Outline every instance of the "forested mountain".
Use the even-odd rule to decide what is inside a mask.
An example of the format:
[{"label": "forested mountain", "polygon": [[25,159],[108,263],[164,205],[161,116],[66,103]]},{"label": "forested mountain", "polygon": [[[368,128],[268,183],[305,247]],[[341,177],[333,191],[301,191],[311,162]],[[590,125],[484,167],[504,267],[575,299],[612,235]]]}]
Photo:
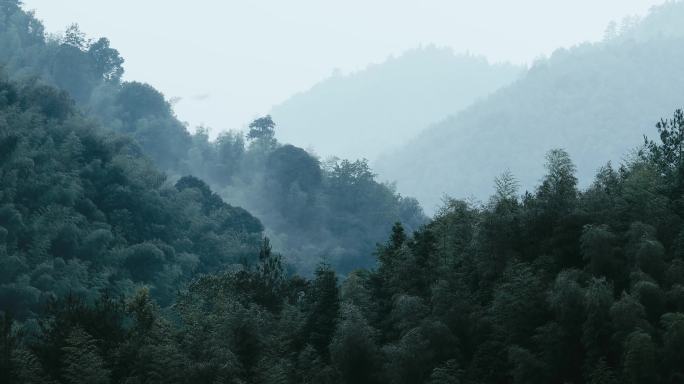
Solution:
[{"label": "forested mountain", "polygon": [[222,194],[227,201],[239,203],[264,221],[275,248],[286,255],[286,260],[300,273],[311,276],[317,264],[323,261],[330,264],[336,271],[344,273],[360,267],[370,267],[376,263],[371,255],[376,244],[388,235],[394,222],[402,221],[411,229],[418,229],[426,220],[422,210],[416,200],[398,195],[391,186],[376,182],[375,177],[365,160],[350,161],[337,159],[322,163],[303,149],[278,143],[274,138],[275,122],[268,116],[252,122],[247,136],[250,143],[245,144],[240,134],[230,133],[222,135],[214,142],[210,142],[201,132],[193,136],[193,147],[188,155],[191,172],[212,183]]},{"label": "forested mountain", "polygon": [[[333,160],[322,163],[303,149],[276,141],[276,125],[269,115],[251,122],[247,134],[227,133],[211,142],[203,129],[189,135],[161,94],[146,84],[121,82],[122,60],[105,40],[89,41],[74,27],[61,37],[45,38],[41,25],[14,0],[0,0],[0,45],[7,75],[0,79],[0,384],[140,384],[144,383],[229,384],[537,384],[665,384],[684,383],[684,111],[634,130],[636,149],[619,163],[603,163],[585,188],[578,183],[578,168],[566,150],[549,148],[539,157],[540,181],[523,193],[515,174],[501,167],[492,183],[494,192],[484,203],[447,198],[432,220],[425,220],[416,202],[375,181],[366,161]],[[569,147],[611,151],[626,138],[611,128],[626,99],[635,98],[632,107],[659,109],[658,100],[639,98],[635,90],[673,96],[680,89],[667,90],[654,68],[637,77],[650,54],[662,58],[661,76],[679,72],[668,49],[680,42],[675,28],[640,34],[639,28],[668,20],[664,10],[681,11],[675,2],[657,10],[643,23],[635,24],[601,44],[578,47],[534,67],[523,80],[451,120],[457,121],[507,94],[521,97],[505,109],[491,111],[489,126],[498,128],[503,118],[541,116],[526,109],[513,115],[513,107],[546,105],[536,98],[549,98],[549,115],[567,115],[569,125],[582,122],[580,107],[595,118],[583,142],[565,130]],[[278,243],[299,245],[298,252],[322,253],[338,264],[322,263],[298,276],[285,261],[298,260],[275,251],[264,232],[275,234]],[[227,198],[257,206],[270,228],[243,209],[227,203],[208,184],[218,187]],[[593,83],[596,103],[613,96],[617,110],[574,97],[590,88]],[[552,135],[532,125],[543,146]],[[650,119],[629,110],[630,125]],[[600,68],[606,61],[613,64],[615,79]],[[507,144],[517,146],[516,136],[500,134]],[[471,169],[465,161],[450,176]],[[364,255],[372,241],[383,235],[382,241]],[[550,94],[550,80],[563,94]],[[477,170],[486,181],[488,169]],[[585,65],[584,78],[575,68]]]},{"label": "forested mountain", "polygon": [[63,35],[46,35],[43,26],[31,13],[24,11],[17,0],[5,0],[0,3],[0,62],[11,79],[33,81],[58,87],[68,92],[80,110],[98,121],[105,129],[130,136],[138,143],[143,153],[174,181],[188,174],[201,178],[226,201],[246,208],[262,221],[276,248],[286,253],[288,263],[302,273],[311,274],[317,264],[324,259],[337,269],[346,272],[357,267],[373,265],[374,261],[370,255],[376,243],[386,237],[395,221],[401,221],[411,228],[417,228],[426,220],[416,200],[399,196],[391,186],[379,183],[365,161],[343,160],[324,163],[300,148],[280,143],[273,137],[278,128],[268,116],[253,123],[267,126],[267,132],[246,139],[242,132],[226,132],[212,142],[203,128],[190,135],[186,126],[176,117],[170,104],[160,92],[145,83],[121,81],[123,60],[106,38],[91,40],[75,25],[68,28]]},{"label": "forested mountain", "polygon": [[[3,280],[13,276],[15,283],[3,286],[0,328],[0,383],[398,383],[463,384],[536,383],[678,383],[684,381],[684,214],[681,195],[684,190],[684,111],[657,125],[659,140],[648,140],[631,160],[616,168],[606,164],[586,191],[578,188],[574,164],[565,150],[547,152],[544,176],[535,191],[519,196],[515,178],[508,172],[496,179],[496,192],[484,206],[450,199],[429,224],[410,235],[397,222],[389,239],[377,249],[378,269],[354,271],[342,281],[324,264],[310,281],[284,273],[280,256],[264,241],[255,265],[202,276],[178,292],[173,304],[160,308],[145,287],[125,298],[95,290],[125,279],[145,282],[151,273],[161,277],[171,268],[181,275],[187,265],[201,265],[203,257],[181,256],[179,250],[201,246],[198,235],[177,222],[180,216],[202,220],[220,201],[205,194],[200,180],[188,178],[173,186],[157,187],[143,160],[136,157],[129,140],[99,138],[83,119],[72,111],[65,96],[46,87],[2,85],[2,148],[3,203],[2,236]],[[45,298],[39,318],[24,322],[27,297]],[[141,208],[138,195],[158,195],[157,204],[179,201],[150,213]],[[230,228],[246,234],[256,222],[241,214],[244,221],[230,220]],[[187,233],[189,237],[175,244],[163,241],[166,231]],[[136,204],[129,215],[115,214],[111,204]],[[151,234],[162,238],[127,247]],[[49,220],[58,214],[72,216],[67,220]],[[75,293],[65,296],[53,291],[59,288]],[[148,226],[137,221],[143,211]],[[234,211],[226,205],[219,212]]]},{"label": "forested mountain", "polygon": [[286,142],[291,142],[307,148],[311,147],[322,156],[338,156],[375,160],[379,154],[398,147],[416,135],[425,127],[463,109],[493,91],[514,81],[522,72],[522,68],[507,64],[491,64],[485,58],[468,54],[455,54],[451,49],[426,46],[409,51],[363,70],[344,75],[337,73],[317,84],[309,90],[295,95],[272,109],[272,114],[279,123],[280,127],[277,137]]},{"label": "forested mountain", "polygon": [[637,145],[649,122],[684,104],[684,68],[681,64],[684,58],[682,26],[684,18],[684,2],[672,2],[653,9],[650,15],[640,22],[632,20],[619,29],[613,26],[607,32],[605,41],[558,50],[550,58],[537,61],[520,80],[461,112],[427,129],[403,147],[379,160],[374,166],[383,179],[396,180],[399,191],[417,197],[426,210],[431,212],[437,207],[443,194],[460,197],[473,196],[482,200],[491,193],[491,180],[503,169],[509,168],[519,179],[523,188],[532,188],[543,174],[542,166],[535,162],[550,147],[563,147],[576,159],[580,184],[586,186],[597,169],[608,160],[620,161],[628,149]]},{"label": "forested mountain", "polygon": [[198,274],[227,269],[234,265],[255,261],[264,227],[245,210],[227,205],[199,179],[187,176],[172,184],[140,154],[140,148],[128,138],[104,133],[96,124],[77,112],[70,96],[51,87],[33,84],[15,85],[3,80],[0,84],[0,309],[20,319],[29,318],[50,300],[72,294],[92,301],[100,292],[107,291],[116,296],[130,293],[144,285],[150,287],[153,296],[163,304],[170,303],[180,286]]}]

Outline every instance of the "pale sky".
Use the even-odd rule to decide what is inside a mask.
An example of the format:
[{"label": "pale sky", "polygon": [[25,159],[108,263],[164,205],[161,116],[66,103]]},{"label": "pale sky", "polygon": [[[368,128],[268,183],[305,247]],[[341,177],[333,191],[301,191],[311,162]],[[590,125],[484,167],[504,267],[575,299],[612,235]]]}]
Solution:
[{"label": "pale sky", "polygon": [[170,98],[182,98],[175,106],[178,116],[193,127],[204,123],[214,132],[231,129],[242,129],[255,117],[268,112],[271,107],[297,92],[304,91],[337,68],[345,72],[354,71],[420,45],[433,44],[452,47],[455,51],[482,54],[494,61],[530,62],[551,52],[558,47],[568,47],[581,42],[600,40],[609,21],[633,15],[644,15],[650,7],[665,2],[661,0],[401,0],[221,0],[24,0],[25,8],[36,10],[37,17],[44,21],[48,32],[59,32],[74,21],[91,37],[108,37],[125,59],[126,79],[150,83]]}]

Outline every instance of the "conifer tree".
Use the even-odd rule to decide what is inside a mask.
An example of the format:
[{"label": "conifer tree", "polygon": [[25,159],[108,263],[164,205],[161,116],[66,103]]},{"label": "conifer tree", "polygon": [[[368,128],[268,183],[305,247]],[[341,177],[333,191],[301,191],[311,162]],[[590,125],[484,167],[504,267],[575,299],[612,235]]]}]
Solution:
[{"label": "conifer tree", "polygon": [[96,341],[87,333],[79,327],[75,327],[69,334],[66,340],[66,344],[62,349],[64,354],[62,376],[66,383],[71,384],[106,384],[110,383],[110,371],[106,366],[104,361],[99,352]]}]

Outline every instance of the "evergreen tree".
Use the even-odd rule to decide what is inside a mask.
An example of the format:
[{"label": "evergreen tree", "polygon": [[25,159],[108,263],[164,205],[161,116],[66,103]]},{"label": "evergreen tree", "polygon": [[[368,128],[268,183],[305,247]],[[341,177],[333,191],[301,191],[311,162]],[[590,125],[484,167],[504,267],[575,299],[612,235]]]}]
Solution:
[{"label": "evergreen tree", "polygon": [[623,358],[623,379],[625,383],[635,384],[648,383],[653,383],[658,381],[657,359],[655,347],[651,336],[644,332],[638,330],[630,334],[625,341],[625,350]]},{"label": "evergreen tree", "polygon": [[62,376],[66,383],[73,384],[106,384],[110,382],[110,370],[106,367],[105,362],[101,356],[95,340],[87,333],[83,329],[76,327],[69,334],[62,349],[64,353],[63,367]]},{"label": "evergreen tree", "polygon": [[349,304],[344,304],[341,309],[341,317],[330,345],[331,363],[339,373],[343,383],[379,383],[380,361],[380,354],[375,339],[375,331],[368,324],[366,320],[357,308]]},{"label": "evergreen tree", "polygon": [[311,289],[308,300],[309,304],[309,316],[306,323],[305,330],[308,341],[324,359],[327,363],[329,356],[328,346],[329,346],[336,328],[340,305],[339,298],[339,293],[336,274],[326,265],[321,265],[317,270]]},{"label": "evergreen tree", "polygon": [[[12,361],[14,368],[12,372],[16,383],[37,384],[51,384],[56,383],[46,375],[38,358],[30,351],[23,349],[14,350],[12,357]],[[8,373],[11,371],[2,371]],[[9,378],[7,376],[4,380]]]},{"label": "evergreen tree", "polygon": [[595,365],[591,371],[588,377],[587,384],[617,384],[618,380],[610,367],[606,363],[605,359],[600,359]]}]

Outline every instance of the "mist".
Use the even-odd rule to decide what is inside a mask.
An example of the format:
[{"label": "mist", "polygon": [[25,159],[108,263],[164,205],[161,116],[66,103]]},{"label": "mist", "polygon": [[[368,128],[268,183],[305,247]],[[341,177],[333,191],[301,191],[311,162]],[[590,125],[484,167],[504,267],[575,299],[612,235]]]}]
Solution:
[{"label": "mist", "polygon": [[0,0],[0,383],[90,384],[175,383],[291,384],[410,384],[681,383],[684,373],[684,2],[613,1],[425,2],[393,1],[331,3],[309,0],[290,2],[32,1]]},{"label": "mist", "polygon": [[[650,0],[562,1],[527,0],[514,2],[495,0],[467,3],[440,0],[417,3],[410,1],[350,1],[342,3],[311,1],[282,2],[278,1],[224,2],[204,0],[190,4],[182,2],[121,0],[114,5],[101,0],[26,0],[25,7],[34,10],[49,32],[63,31],[69,24],[78,23],[90,36],[107,36],[127,60],[125,79],[150,83],[170,98],[179,98],[174,107],[181,120],[189,123],[191,129],[199,125],[208,125],[213,136],[222,131],[245,128],[251,120],[266,113],[296,93],[306,91],[338,70],[344,75],[365,69],[368,65],[382,63],[390,56],[401,56],[405,51],[432,44],[453,49],[456,53],[482,55],[492,62],[510,62],[517,65],[528,64],[560,47],[568,47],[581,42],[600,40],[609,21],[633,15],[644,15],[651,6],[663,2]],[[306,138],[298,136],[294,144],[306,146]]]}]

